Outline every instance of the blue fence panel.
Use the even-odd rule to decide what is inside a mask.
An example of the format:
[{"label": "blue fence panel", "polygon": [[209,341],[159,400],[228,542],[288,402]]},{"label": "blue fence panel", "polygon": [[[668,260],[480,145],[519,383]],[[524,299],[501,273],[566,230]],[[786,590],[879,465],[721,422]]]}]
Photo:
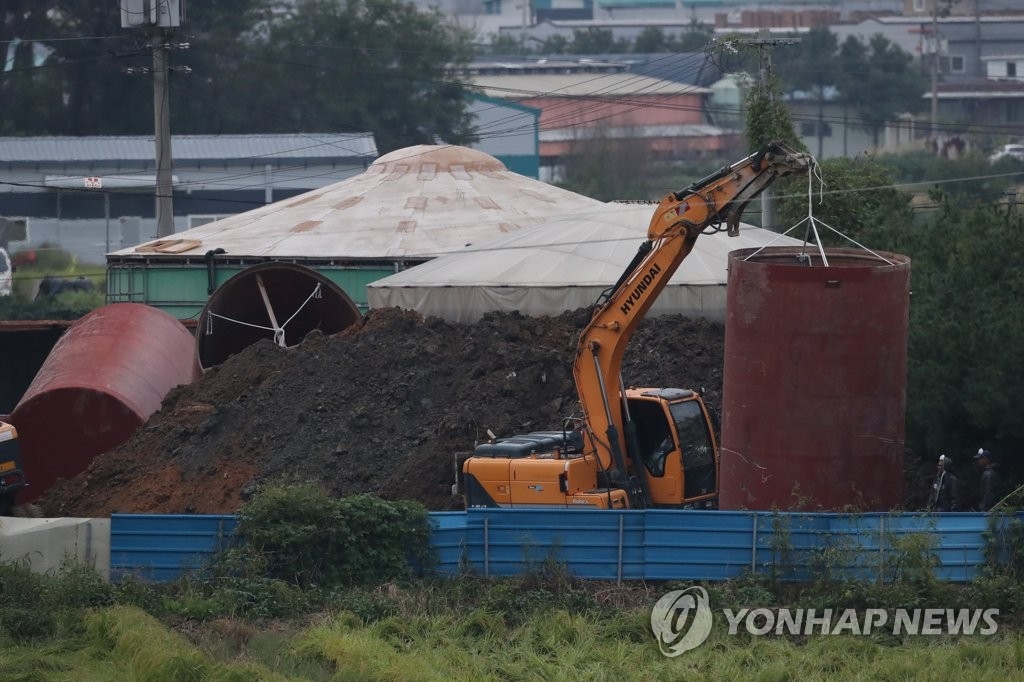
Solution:
[{"label": "blue fence panel", "polygon": [[548,559],[565,564],[570,573],[578,577],[596,579],[633,579],[642,577],[644,512],[633,511],[512,509],[508,510],[472,510],[468,512],[469,524],[467,535],[469,565],[475,572],[490,576],[517,575],[538,567]]},{"label": "blue fence panel", "polygon": [[885,513],[861,513],[857,514],[830,514],[826,516],[827,528],[824,532],[812,566],[819,579],[851,579],[873,581],[888,579],[887,567],[893,556],[893,540],[898,536],[893,532],[897,528],[891,521],[892,515]]},{"label": "blue fence panel", "polygon": [[464,557],[467,547],[467,515],[462,512],[435,512],[430,514],[434,526],[431,543],[437,553],[438,562],[434,569],[438,574],[451,575],[459,573],[462,569]]},{"label": "blue fence panel", "polygon": [[645,560],[643,577],[647,579],[700,579],[715,580],[731,578],[751,569],[754,558],[754,549],[757,539],[754,533],[754,515],[748,512],[690,510],[650,510],[646,513],[646,525],[643,543]]},{"label": "blue fence panel", "polygon": [[115,579],[130,574],[142,579],[158,581],[175,579],[186,569],[200,568],[208,558],[229,544],[238,520],[233,515],[111,514],[110,559],[111,578]]},{"label": "blue fence panel", "polygon": [[1019,513],[1012,517],[1001,514],[990,527],[987,522],[983,531],[992,531],[992,539],[994,556],[993,558],[1001,562],[1015,561],[1021,534],[1024,529],[1024,513]]},{"label": "blue fence panel", "polygon": [[[904,537],[920,533],[931,537],[938,564],[935,575],[942,580],[961,583],[976,578],[984,562],[985,534],[991,519],[984,513],[870,513],[858,514],[682,510],[613,511],[574,509],[496,509],[430,513],[434,527],[432,542],[438,554],[437,573],[453,576],[466,569],[488,576],[518,575],[551,560],[564,564],[574,576],[593,579],[725,580],[751,571],[785,580],[802,580],[820,577],[891,580],[894,576]],[[149,580],[168,580],[199,566],[229,542],[238,520],[230,515],[114,514],[111,518],[111,573],[114,578],[130,573]],[[1021,523],[1022,514],[999,523],[998,528]]]},{"label": "blue fence panel", "polygon": [[985,513],[963,513],[911,514],[890,517],[886,522],[894,526],[893,533],[898,537],[913,533],[929,533],[934,541],[934,551],[939,563],[935,571],[937,577],[941,580],[952,582],[967,582],[977,577],[985,561],[984,555],[985,539],[983,535],[989,521],[989,515]]},{"label": "blue fence panel", "polygon": [[820,549],[829,536],[829,520],[822,514],[795,512],[756,512],[757,526],[757,572],[781,580],[806,580],[812,577],[812,568],[819,557]]}]

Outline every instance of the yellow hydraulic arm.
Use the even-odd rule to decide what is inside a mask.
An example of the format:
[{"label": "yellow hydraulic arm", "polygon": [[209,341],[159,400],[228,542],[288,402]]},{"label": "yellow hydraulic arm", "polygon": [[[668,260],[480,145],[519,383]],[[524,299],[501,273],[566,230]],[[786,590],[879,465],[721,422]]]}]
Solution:
[{"label": "yellow hydraulic arm", "polygon": [[[616,284],[607,291],[598,302],[592,319],[581,335],[574,363],[574,376],[585,419],[586,429],[603,469],[608,470],[612,483],[626,479],[624,419],[618,401],[625,400],[621,377],[621,364],[630,337],[680,264],[690,253],[698,236],[708,228],[719,231],[724,223],[731,237],[738,234],[738,225],[745,206],[776,179],[790,174],[806,172],[814,161],[809,154],[789,151],[780,143],[770,143],[758,152],[695,183],[686,189],[668,194],[659,204],[650,222],[647,238]],[[638,464],[634,467],[642,485],[645,481],[643,466]],[[644,500],[631,500],[632,506],[644,506]]]}]

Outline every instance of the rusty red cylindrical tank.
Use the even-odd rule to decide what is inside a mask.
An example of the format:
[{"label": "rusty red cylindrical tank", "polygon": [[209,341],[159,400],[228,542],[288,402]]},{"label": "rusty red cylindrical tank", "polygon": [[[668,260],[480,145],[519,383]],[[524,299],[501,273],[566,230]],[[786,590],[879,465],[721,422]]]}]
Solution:
[{"label": "rusty red cylindrical tank", "polygon": [[[297,345],[310,331],[317,330],[327,335],[337,333],[359,321],[363,317],[358,307],[340,286],[313,269],[295,263],[270,262],[246,267],[223,283],[211,296],[199,317],[195,340],[196,361],[202,369],[209,369],[263,338],[274,340],[287,347]],[[281,330],[280,339],[275,339],[275,326]]]},{"label": "rusty red cylindrical tank", "polygon": [[73,477],[85,470],[94,457],[125,442],[160,406],[167,393],[175,386],[190,383],[197,373],[194,361],[194,337],[176,318],[154,307],[135,303],[115,303],[96,309],[75,322],[56,343],[9,418],[18,431],[28,488],[19,494],[19,502],[30,502],[48,489],[57,479]]},{"label": "rusty red cylindrical tank", "polygon": [[720,507],[724,509],[783,509],[888,511],[902,506],[910,268],[910,259],[903,255],[854,249],[826,249],[823,254],[792,247],[736,250],[729,255],[724,360]]}]

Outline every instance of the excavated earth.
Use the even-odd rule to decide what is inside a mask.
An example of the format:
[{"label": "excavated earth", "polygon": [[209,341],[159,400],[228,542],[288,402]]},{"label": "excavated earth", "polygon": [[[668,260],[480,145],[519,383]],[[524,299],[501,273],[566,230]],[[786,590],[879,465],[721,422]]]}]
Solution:
[{"label": "excavated earth", "polygon": [[[413,499],[433,510],[460,509],[460,500],[452,496],[456,455],[471,452],[475,441],[485,441],[488,428],[500,437],[529,431],[561,428],[564,417],[581,414],[570,372],[579,332],[589,317],[584,309],[554,317],[533,318],[513,313],[491,313],[475,324],[461,325],[392,308],[372,310],[360,323],[330,337],[313,332],[299,346],[283,350],[269,341],[257,343],[212,369],[192,384],[170,391],[159,411],[124,445],[95,459],[81,476],[56,483],[38,500],[47,516],[106,516],[113,512],[184,513],[234,513],[263,481],[316,481],[336,495],[370,493],[389,499]],[[670,315],[645,319],[634,336],[624,359],[623,376],[628,385],[700,388],[711,406],[721,406],[724,328],[721,324]],[[906,509],[921,508],[932,470],[914,458],[906,457]]]},{"label": "excavated earth", "polygon": [[[500,437],[528,431],[560,428],[564,418],[580,412],[570,369],[579,334],[589,315],[584,309],[554,317],[533,318],[514,313],[491,313],[475,324],[461,325],[392,308],[372,310],[361,323],[330,337],[313,332],[298,346],[283,350],[267,340],[251,346],[208,371],[194,383],[174,389],[142,428],[121,447],[97,457],[82,475],[56,483],[38,501],[49,516],[106,516],[113,512],[188,513],[234,513],[263,480],[319,481],[333,494],[373,493],[388,499],[415,499],[433,510],[457,509],[460,501],[452,497],[456,453],[468,453],[491,430]],[[710,405],[721,405],[724,328],[719,324],[672,315],[646,319],[635,334],[624,361],[623,376],[632,385],[702,388]]]}]

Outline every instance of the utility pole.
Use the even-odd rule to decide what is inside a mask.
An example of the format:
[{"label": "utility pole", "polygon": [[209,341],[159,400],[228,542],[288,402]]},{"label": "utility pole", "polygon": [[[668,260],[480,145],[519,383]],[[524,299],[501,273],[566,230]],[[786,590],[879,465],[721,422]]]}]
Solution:
[{"label": "utility pole", "polygon": [[168,49],[164,27],[157,27],[152,38],[153,62],[155,154],[157,172],[155,190],[155,211],[157,227],[156,235],[159,239],[174,234],[172,192],[172,163],[169,112]]},{"label": "utility pole", "polygon": [[173,213],[173,183],[169,104],[169,73],[173,71],[192,72],[188,67],[169,67],[169,51],[173,48],[188,48],[188,43],[174,44],[169,39],[167,28],[179,27],[185,16],[185,0],[118,0],[121,12],[121,24],[123,28],[144,28],[150,31],[149,44],[153,57],[152,68],[142,67],[130,67],[125,70],[129,73],[153,73],[154,128],[156,177],[154,186],[156,229],[156,237],[161,238],[174,234]]},{"label": "utility pole", "polygon": [[938,118],[938,66],[939,58],[938,35],[938,0],[932,0],[932,15],[931,48],[932,57],[931,68],[931,100],[930,131],[932,140],[936,139]]},{"label": "utility pole", "polygon": [[[756,38],[739,38],[738,43],[755,46],[759,53],[759,80],[758,87],[762,96],[774,100],[774,92],[771,86],[771,48],[780,46],[796,44],[800,42],[798,38],[773,38],[770,31],[765,28],[760,29]],[[775,217],[774,202],[770,191],[766,189],[762,192],[760,197],[762,206],[762,228],[771,230],[775,230]]]},{"label": "utility pole", "polygon": [[975,46],[976,70],[972,70],[971,75],[976,75],[985,76],[982,69],[983,62],[982,61],[981,10],[981,0],[974,0],[974,18]]}]

